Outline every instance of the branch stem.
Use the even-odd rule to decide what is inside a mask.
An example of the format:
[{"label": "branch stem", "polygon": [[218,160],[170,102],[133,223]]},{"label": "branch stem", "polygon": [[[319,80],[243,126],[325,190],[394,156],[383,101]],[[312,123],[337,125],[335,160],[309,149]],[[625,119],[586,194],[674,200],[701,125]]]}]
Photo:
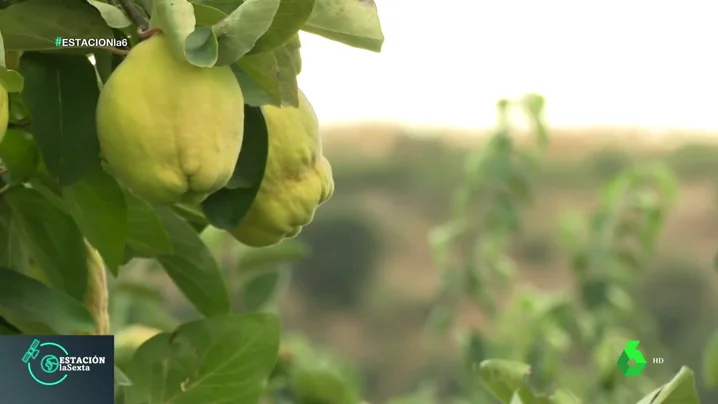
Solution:
[{"label": "branch stem", "polygon": [[136,4],[131,0],[117,0],[120,6],[134,23],[142,30],[147,30],[149,27],[149,23],[143,14],[138,8]]},{"label": "branch stem", "polygon": [[129,52],[129,50],[121,49],[113,47],[98,47],[96,48],[106,50],[114,54],[116,54],[122,56],[126,56]]}]

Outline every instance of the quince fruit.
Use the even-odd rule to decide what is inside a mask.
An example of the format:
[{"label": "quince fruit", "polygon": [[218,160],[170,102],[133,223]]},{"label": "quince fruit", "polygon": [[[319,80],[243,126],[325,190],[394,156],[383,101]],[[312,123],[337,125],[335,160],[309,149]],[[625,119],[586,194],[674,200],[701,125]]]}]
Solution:
[{"label": "quince fruit", "polygon": [[8,93],[4,87],[0,84],[0,141],[1,143],[7,130],[9,121],[9,97]]},{"label": "quince fruit", "polygon": [[134,47],[109,78],[102,91],[97,106],[97,127],[102,156],[112,173],[138,196],[150,202],[162,204],[172,204],[181,202],[198,203],[227,184],[234,171],[243,139],[244,123],[244,99],[239,85],[230,67],[199,68],[177,58],[172,52],[167,39],[161,34],[157,34]]},{"label": "quince fruit", "polygon": [[304,226],[310,223],[318,206],[330,198],[335,190],[330,162],[323,156],[317,117],[309,101],[300,90],[298,108],[266,106],[262,109],[268,132],[269,149],[265,173],[257,195],[246,215],[238,226],[228,231],[236,240],[250,247],[262,247],[276,244],[284,239],[296,236]]}]

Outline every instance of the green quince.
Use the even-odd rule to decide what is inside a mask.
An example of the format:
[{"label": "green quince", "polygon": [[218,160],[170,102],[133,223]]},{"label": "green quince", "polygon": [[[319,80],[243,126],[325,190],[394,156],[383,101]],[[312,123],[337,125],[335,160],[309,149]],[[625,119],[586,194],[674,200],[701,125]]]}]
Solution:
[{"label": "green quince", "polygon": [[6,89],[0,84],[0,141],[1,143],[7,130],[9,121],[9,95]]},{"label": "green quince", "polygon": [[334,191],[334,185],[331,166],[328,160],[323,156],[317,116],[311,104],[300,90],[298,107],[284,107],[266,106],[261,108],[267,126],[269,146],[267,163],[264,176],[257,195],[246,215],[237,227],[228,231],[234,238],[245,245],[253,247],[262,247],[276,244],[284,239],[296,236],[304,226],[310,223],[318,206],[330,198]]},{"label": "green quince", "polygon": [[226,185],[233,173],[242,143],[244,127],[244,97],[230,66],[200,68],[176,57],[164,34],[156,34],[133,48],[109,78],[102,91],[97,106],[97,127],[102,156],[113,174],[139,197],[157,204],[199,203],[212,193]]}]

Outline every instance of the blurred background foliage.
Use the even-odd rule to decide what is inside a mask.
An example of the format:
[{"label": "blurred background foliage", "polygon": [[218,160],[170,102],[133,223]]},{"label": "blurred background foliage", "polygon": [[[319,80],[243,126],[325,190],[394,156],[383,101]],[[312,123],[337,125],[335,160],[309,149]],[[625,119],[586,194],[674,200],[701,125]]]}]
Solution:
[{"label": "blurred background foliage", "polygon": [[[265,251],[241,248],[218,232],[206,231],[203,236],[216,252],[233,286],[237,310],[276,309],[282,314],[287,342],[282,361],[304,364],[292,373],[283,372],[281,362],[274,381],[276,392],[294,391],[294,402],[319,404],[352,403],[361,391],[368,403],[447,403],[461,388],[462,356],[452,334],[436,343],[427,342],[425,330],[443,280],[427,238],[431,231],[452,218],[452,194],[463,182],[468,153],[486,146],[487,135],[452,137],[438,130],[432,137],[388,125],[370,124],[325,129],[325,152],[333,165],[337,187],[334,198],[319,210],[314,222],[297,238]],[[639,337],[646,357],[665,357],[665,365],[647,367],[648,376],[663,383],[684,364],[697,371],[702,402],[716,402],[718,395],[700,383],[703,349],[717,326],[716,278],[712,271],[718,231],[715,184],[718,171],[718,145],[688,140],[670,146],[648,143],[640,134],[615,131],[604,136],[559,130],[553,132],[538,168],[526,171],[534,196],[522,216],[522,228],[507,251],[517,271],[515,281],[497,292],[497,313],[490,322],[485,312],[470,304],[457,308],[455,323],[506,339],[507,346],[484,353],[478,345],[478,361],[490,356],[530,358],[531,343],[541,334],[559,352],[566,336],[545,328],[532,329],[531,318],[562,299],[577,299],[577,280],[577,236],[565,233],[581,226],[581,217],[599,212],[606,185],[622,172],[649,162],[660,162],[676,177],[677,198],[663,219],[663,225],[635,283],[627,283],[628,304],[637,304],[630,318],[606,324],[606,335],[615,335],[621,347],[629,337]],[[176,324],[198,317],[161,271],[142,262],[133,262],[134,271],[123,271],[113,286],[111,310],[118,346],[118,364],[131,354],[133,346],[159,330],[171,330]],[[587,339],[584,354],[566,350],[560,363],[542,363],[550,377],[542,381],[540,366],[534,382],[552,389],[556,382],[593,402],[617,402],[616,397],[600,399],[594,388],[608,390],[617,380],[586,365],[585,352],[601,352],[600,341]],[[615,347],[611,344],[603,360],[613,372]],[[660,384],[631,381],[644,394]],[[532,144],[534,138],[517,136],[518,144]],[[324,387],[311,392],[317,379]],[[303,390],[309,398],[296,397]]]}]

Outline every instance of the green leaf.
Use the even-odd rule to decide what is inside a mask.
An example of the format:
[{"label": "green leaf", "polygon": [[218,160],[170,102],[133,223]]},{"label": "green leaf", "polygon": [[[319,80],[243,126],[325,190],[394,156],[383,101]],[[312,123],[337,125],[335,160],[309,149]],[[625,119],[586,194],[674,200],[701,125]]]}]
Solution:
[{"label": "green leaf", "polygon": [[314,9],[316,0],[281,0],[279,7],[269,29],[256,43],[252,49],[251,53],[260,53],[272,50],[284,44],[297,34],[302,27],[308,20]]},{"label": "green leaf", "polygon": [[194,9],[194,13],[196,20],[196,25],[200,27],[210,27],[216,24],[226,17],[227,14],[216,8],[200,4],[194,3],[193,1],[192,5]]},{"label": "green leaf", "polygon": [[232,229],[238,225],[244,217],[256,197],[263,177],[268,155],[268,137],[266,124],[260,108],[245,106],[244,138],[234,176],[242,178],[244,182],[252,184],[252,188],[240,188],[232,190],[225,188],[214,193],[202,202],[202,211],[212,225],[221,229]]},{"label": "green leaf", "polygon": [[128,212],[128,227],[127,246],[145,258],[152,258],[173,253],[172,241],[155,209],[147,202],[133,195],[128,190],[123,190]]},{"label": "green leaf", "polygon": [[196,66],[203,67],[212,67],[216,64],[218,51],[217,39],[211,29],[204,27],[195,28],[196,22],[193,5],[188,0],[155,0],[153,6],[151,25],[156,28],[160,28],[169,39],[173,52],[179,57]]},{"label": "green leaf", "polygon": [[125,386],[123,387],[131,386],[132,384],[131,380],[126,376],[123,371],[116,366],[114,368],[114,379],[115,383],[119,386]]},{"label": "green leaf", "polygon": [[0,317],[0,335],[17,335],[22,334],[22,332],[6,320],[4,318]]},{"label": "green leaf", "polygon": [[8,171],[6,181],[12,184],[20,183],[28,180],[36,171],[39,165],[40,159],[40,153],[34,138],[29,133],[16,129],[8,129],[5,134],[3,139],[0,143],[0,159]]},{"label": "green leaf", "polygon": [[186,57],[189,62],[197,66],[204,67],[211,67],[216,64],[218,56],[218,40],[210,27],[198,27],[186,38],[185,53]]},{"label": "green leaf", "polygon": [[63,188],[62,192],[68,208],[75,221],[89,242],[98,250],[110,271],[116,276],[123,259],[129,230],[128,217],[128,208],[123,190],[114,178],[99,167],[89,173],[80,181]]},{"label": "green leaf", "polygon": [[26,247],[22,243],[17,232],[16,226],[12,223],[9,210],[0,204],[0,267],[10,268],[22,273],[28,273],[30,262],[30,258]]},{"label": "green leaf", "polygon": [[118,29],[129,27],[132,23],[127,17],[121,9],[111,4],[107,4],[106,2],[93,0],[87,0],[88,3],[97,9],[108,26]]},{"label": "green leaf", "polygon": [[0,200],[6,204],[12,215],[12,223],[16,228],[22,241],[43,270],[49,281],[58,289],[81,301],[83,300],[86,289],[88,272],[86,257],[86,249],[82,234],[72,218],[40,195],[36,190],[18,187],[5,192]]},{"label": "green leaf", "polygon": [[200,5],[203,6],[211,7],[220,11],[225,15],[227,15],[231,13],[235,10],[242,4],[244,0],[191,0],[194,6]]},{"label": "green leaf", "polygon": [[284,270],[274,270],[257,274],[246,281],[242,286],[242,300],[244,309],[251,312],[263,310],[274,303],[275,300],[288,283],[291,277],[291,272]]},{"label": "green leaf", "polygon": [[695,380],[693,371],[688,368],[683,366],[671,381],[661,387],[643,398],[636,404],[700,404],[700,400],[696,390]]},{"label": "green leaf", "polygon": [[172,207],[172,209],[175,213],[187,221],[195,230],[198,234],[203,232],[209,225],[209,223],[203,214],[199,206],[189,206],[185,204],[178,204]]},{"label": "green leaf", "polygon": [[27,334],[70,334],[78,332],[91,332],[95,327],[94,320],[90,314],[80,302],[57,290],[48,287],[36,280],[8,269],[0,268],[0,315]]},{"label": "green leaf", "polygon": [[314,10],[307,23],[303,26],[303,30],[350,46],[377,52],[381,51],[384,40],[376,5],[373,0],[317,0]]},{"label": "green leaf", "polygon": [[268,247],[258,248],[247,248],[242,251],[237,266],[240,273],[244,273],[262,269],[273,268],[278,265],[300,260],[308,257],[312,253],[308,245],[296,239],[287,239],[279,243]]},{"label": "green leaf", "polygon": [[582,400],[575,395],[571,392],[563,389],[559,389],[554,392],[549,399],[551,404],[582,404]]},{"label": "green leaf", "polygon": [[479,364],[478,375],[480,382],[498,399],[504,402],[510,402],[515,391],[526,386],[526,378],[530,371],[530,366],[523,363],[512,361],[497,359],[491,359],[483,361]]},{"label": "green leaf", "polygon": [[21,59],[20,70],[25,78],[25,86],[22,92],[22,98],[32,115],[33,133],[49,171],[57,177],[61,185],[66,186],[78,181],[89,171],[99,166],[99,142],[96,132],[95,110],[99,93],[94,68],[86,56],[53,55],[34,53],[24,53]]},{"label": "green leaf", "polygon": [[703,356],[703,376],[705,385],[710,388],[715,388],[718,384],[718,331],[712,335],[712,336],[705,348]]},{"label": "green leaf", "polygon": [[244,315],[226,315],[188,323],[180,326],[174,333],[161,333],[140,346],[125,371],[134,385],[126,389],[126,404],[166,403],[181,404],[213,403],[228,402],[239,404],[253,404],[257,402],[277,359],[279,347],[280,322],[277,316],[269,313],[255,313]]},{"label": "green leaf", "polygon": [[231,65],[252,50],[259,39],[268,31],[279,8],[280,0],[246,0],[223,20],[218,23],[212,29],[218,39],[219,47],[218,65]]},{"label": "green leaf", "polygon": [[188,223],[178,217],[168,209],[158,208],[158,213],[171,238],[174,253],[169,255],[161,255],[158,259],[169,276],[180,290],[203,315],[208,316],[228,313],[230,309],[229,294],[224,279],[216,261],[208,247],[201,240],[198,235]]},{"label": "green leaf", "polygon": [[22,2],[16,3],[5,9],[0,14],[0,24],[5,41],[5,50],[35,51],[46,50],[57,50],[55,43],[56,37],[80,39],[101,38],[113,38],[112,32],[95,8],[86,3],[75,0],[29,0]]},{"label": "green leaf", "polygon": [[294,72],[297,77],[302,71],[301,46],[301,41],[299,35],[295,35],[289,39],[285,45],[286,49],[290,56],[291,60],[293,63]]},{"label": "green leaf", "polygon": [[298,91],[297,76],[301,68],[301,56],[298,50],[300,46],[298,35],[288,42],[270,52],[247,55],[231,66],[242,88],[246,104],[253,106],[273,105],[278,106],[298,106]]},{"label": "green leaf", "polygon": [[316,367],[302,367],[293,372],[290,382],[293,391],[301,403],[360,403],[362,401],[355,387],[337,370],[331,368],[318,366]]}]

